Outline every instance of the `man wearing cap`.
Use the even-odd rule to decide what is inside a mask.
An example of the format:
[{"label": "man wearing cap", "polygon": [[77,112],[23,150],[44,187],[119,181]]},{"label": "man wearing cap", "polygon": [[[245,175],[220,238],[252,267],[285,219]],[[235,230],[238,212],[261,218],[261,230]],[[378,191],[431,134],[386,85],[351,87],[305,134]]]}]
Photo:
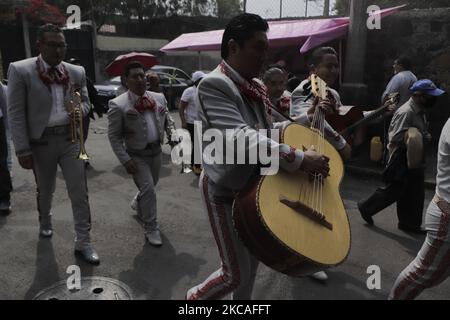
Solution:
[{"label": "man wearing cap", "polygon": [[198,115],[197,108],[195,102],[195,96],[197,91],[197,87],[200,82],[206,74],[201,71],[197,71],[192,74],[192,80],[195,84],[184,91],[180,100],[179,111],[181,121],[182,125],[182,128],[188,130],[190,135],[192,144],[191,153],[191,163],[193,172],[197,175],[200,175],[201,171],[201,164],[194,164],[194,122],[198,119]]},{"label": "man wearing cap", "polygon": [[386,186],[378,189],[366,200],[358,202],[358,207],[362,217],[369,225],[373,225],[373,216],[393,203],[397,202],[398,228],[403,231],[423,234],[424,232],[421,228],[424,199],[424,141],[430,140],[430,136],[427,130],[427,123],[424,111],[434,106],[437,97],[443,94],[443,90],[438,89],[431,80],[424,79],[416,82],[411,86],[412,97],[401,107],[395,112],[388,132],[389,144],[388,143],[389,158],[388,163],[383,175]]}]

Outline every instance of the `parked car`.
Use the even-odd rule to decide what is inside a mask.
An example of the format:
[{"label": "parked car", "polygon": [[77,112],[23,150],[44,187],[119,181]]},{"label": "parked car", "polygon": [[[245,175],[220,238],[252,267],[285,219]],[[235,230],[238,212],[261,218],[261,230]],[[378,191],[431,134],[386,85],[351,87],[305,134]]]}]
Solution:
[{"label": "parked car", "polygon": [[189,85],[193,84],[192,83],[191,78],[186,72],[181,69],[174,67],[162,65],[154,65],[150,70],[160,73],[165,73],[170,75],[182,82],[186,82]]},{"label": "parked car", "polygon": [[171,74],[160,72],[153,70],[148,70],[147,72],[154,72],[159,75],[160,83],[160,90],[165,96],[167,100],[169,110],[177,109],[182,95],[185,89],[187,89],[193,81],[186,82],[176,77]]},{"label": "parked car", "polygon": [[107,110],[108,108],[108,104],[109,100],[113,99],[117,96],[116,95],[118,89],[121,85],[120,76],[117,76],[101,83],[102,84],[95,84],[94,87],[96,88],[98,95],[98,100],[101,105]]}]

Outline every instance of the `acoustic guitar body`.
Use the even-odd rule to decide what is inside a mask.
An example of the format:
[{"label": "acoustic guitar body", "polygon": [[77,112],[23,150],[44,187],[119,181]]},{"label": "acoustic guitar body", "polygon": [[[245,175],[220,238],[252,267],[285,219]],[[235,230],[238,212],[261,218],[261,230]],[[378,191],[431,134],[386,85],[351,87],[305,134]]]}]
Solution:
[{"label": "acoustic guitar body", "polygon": [[325,140],[318,146],[319,136],[315,131],[297,124],[291,124],[284,130],[281,142],[301,150],[306,149],[313,145],[322,153],[330,158],[330,175],[324,182],[321,193],[323,198],[314,195],[314,184],[309,175],[301,171],[290,173],[280,170],[276,175],[261,177],[255,182],[240,192],[234,203],[233,214],[236,229],[240,237],[251,253],[268,266],[278,271],[291,276],[299,276],[306,275],[341,264],[349,254],[351,238],[349,222],[339,190],[344,171],[342,159],[334,147]]}]

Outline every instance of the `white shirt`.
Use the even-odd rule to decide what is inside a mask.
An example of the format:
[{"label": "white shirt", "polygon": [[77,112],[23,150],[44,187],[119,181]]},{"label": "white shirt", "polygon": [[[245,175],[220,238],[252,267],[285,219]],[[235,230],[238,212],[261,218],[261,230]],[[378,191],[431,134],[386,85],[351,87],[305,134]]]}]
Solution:
[{"label": "white shirt", "polygon": [[[148,143],[154,143],[160,140],[160,137],[156,121],[157,121],[155,113],[155,111],[146,109],[143,114],[144,117],[147,125],[147,137]],[[133,107],[140,97],[130,91],[128,91],[129,97],[131,101]],[[155,100],[146,92],[144,95],[145,96],[151,100]],[[154,107],[157,108],[157,106]]]},{"label": "white shirt", "polygon": [[[51,127],[65,125],[69,124],[70,120],[69,119],[69,114],[67,108],[64,103],[64,89],[63,85],[57,84],[50,85],[52,96],[52,108],[47,126],[47,127]],[[42,58],[43,57],[39,56],[39,60],[43,63],[42,64],[46,71],[51,68]],[[61,70],[61,63],[55,67]]]},{"label": "white shirt", "polygon": [[450,118],[446,123],[442,131],[438,148],[438,155],[437,176],[436,180],[437,184],[436,191],[437,195],[443,199],[448,203],[450,203]]},{"label": "white shirt", "polygon": [[182,99],[180,100],[188,104],[184,111],[185,117],[187,123],[192,124],[198,119],[198,115],[197,108],[195,102],[195,96],[197,89],[196,85],[191,87],[187,88],[183,93],[181,98]]}]

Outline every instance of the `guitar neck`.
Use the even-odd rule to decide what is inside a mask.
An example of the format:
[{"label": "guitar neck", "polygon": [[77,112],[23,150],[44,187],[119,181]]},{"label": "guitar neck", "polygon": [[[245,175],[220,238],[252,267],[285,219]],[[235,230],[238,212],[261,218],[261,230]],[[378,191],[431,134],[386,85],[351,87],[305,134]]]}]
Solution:
[{"label": "guitar neck", "polygon": [[377,109],[368,116],[362,119],[351,125],[339,133],[342,135],[345,135],[351,133],[354,129],[377,118],[385,112],[385,111],[388,107],[388,104]]}]

